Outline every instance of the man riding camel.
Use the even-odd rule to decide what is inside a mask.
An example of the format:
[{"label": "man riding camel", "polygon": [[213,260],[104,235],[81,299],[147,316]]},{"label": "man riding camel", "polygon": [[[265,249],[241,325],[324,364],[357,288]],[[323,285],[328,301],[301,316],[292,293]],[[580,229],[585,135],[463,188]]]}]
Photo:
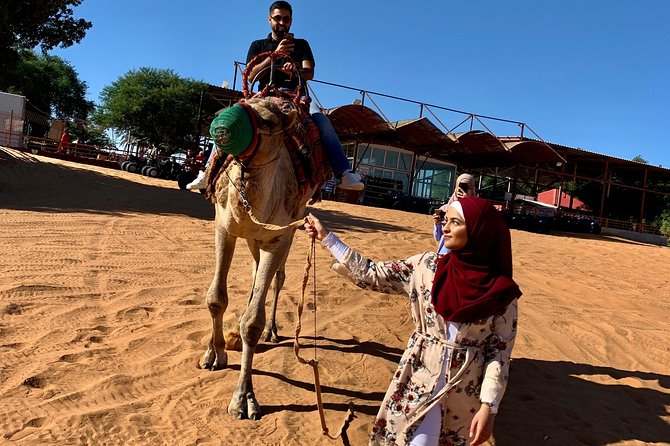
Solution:
[{"label": "man riding camel", "polygon": [[[271,28],[271,33],[264,39],[257,40],[251,43],[247,56],[247,63],[263,52],[272,51],[287,54],[299,66],[295,67],[291,62],[278,59],[281,69],[276,69],[272,75],[274,85],[279,88],[293,91],[298,87],[300,80],[293,74],[297,68],[303,81],[313,80],[315,62],[309,43],[304,39],[297,39],[289,32],[292,22],[292,7],[287,1],[275,1],[269,8],[268,22]],[[326,156],[336,178],[340,179],[339,188],[359,191],[365,189],[359,174],[352,172],[350,163],[336,133],[329,120],[315,103],[311,101],[310,108],[311,118],[319,129],[321,140]],[[256,65],[249,74],[249,79],[254,80],[258,75],[259,91],[269,83],[271,59],[269,57]],[[206,188],[206,176],[203,169],[194,181],[187,185],[187,189],[194,190]]]}]

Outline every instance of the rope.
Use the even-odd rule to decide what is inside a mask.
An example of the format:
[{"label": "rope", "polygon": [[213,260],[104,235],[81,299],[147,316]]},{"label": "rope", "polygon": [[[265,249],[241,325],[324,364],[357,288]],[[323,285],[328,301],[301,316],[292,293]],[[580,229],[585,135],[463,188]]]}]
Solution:
[{"label": "rope", "polygon": [[296,357],[300,363],[311,366],[314,374],[315,390],[322,431],[322,434],[333,440],[341,438],[344,446],[350,446],[346,432],[350,424],[356,416],[354,412],[354,406],[350,400],[346,416],[337,434],[333,436],[329,434],[329,430],[326,424],[319,377],[318,362],[316,359],[316,268],[314,268],[313,277],[314,288],[313,297],[314,312],[315,314],[314,359],[305,359],[300,356],[300,350],[299,337],[301,329],[301,321],[304,305],[305,292],[309,277],[309,272],[316,254],[315,238],[312,238],[308,252],[303,276],[300,300],[297,305],[297,319],[295,329],[295,333],[293,350]]},{"label": "rope", "polygon": [[[298,67],[293,59],[286,54],[273,51],[268,51],[259,54],[249,61],[242,75],[243,84],[242,89],[245,100],[251,97],[265,97],[270,96],[287,97],[297,104],[299,103],[303,88],[303,83]],[[295,73],[298,77],[299,81],[298,85],[294,93],[280,90],[275,87],[272,74],[275,68],[275,61],[278,59],[283,59],[293,65]],[[253,68],[262,61],[268,58],[270,59],[270,66],[263,69],[270,68],[270,82],[259,92],[254,95],[251,92],[248,78]]]},{"label": "rope", "polygon": [[257,225],[262,227],[266,230],[271,231],[285,231],[289,229],[296,228],[304,224],[304,220],[302,219],[297,220],[287,225],[281,226],[275,225],[273,224],[260,222],[255,216],[251,207],[250,206],[247,212],[251,220]]},{"label": "rope", "polygon": [[[228,179],[229,184],[233,186],[238,192],[241,198],[244,211],[247,213],[253,223],[269,231],[276,231],[278,232],[300,227],[304,222],[303,218],[292,222],[287,225],[281,226],[269,223],[264,223],[258,220],[253,211],[254,208],[249,201],[244,186],[243,182],[240,187],[235,183],[228,172],[227,168],[231,161],[233,161],[233,157],[229,155],[217,173],[211,185],[215,185],[221,174],[225,173]],[[213,191],[210,191],[208,186],[208,194],[210,197]],[[238,163],[242,168],[242,164]],[[205,198],[209,198],[207,194]]]}]

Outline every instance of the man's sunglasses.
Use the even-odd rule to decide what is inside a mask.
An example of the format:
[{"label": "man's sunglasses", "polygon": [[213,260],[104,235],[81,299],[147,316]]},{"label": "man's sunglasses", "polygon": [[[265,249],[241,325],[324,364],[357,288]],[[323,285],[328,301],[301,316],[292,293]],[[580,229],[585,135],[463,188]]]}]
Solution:
[{"label": "man's sunglasses", "polygon": [[285,16],[277,15],[275,16],[271,16],[271,19],[278,23],[289,23],[292,21],[292,17],[290,16]]}]

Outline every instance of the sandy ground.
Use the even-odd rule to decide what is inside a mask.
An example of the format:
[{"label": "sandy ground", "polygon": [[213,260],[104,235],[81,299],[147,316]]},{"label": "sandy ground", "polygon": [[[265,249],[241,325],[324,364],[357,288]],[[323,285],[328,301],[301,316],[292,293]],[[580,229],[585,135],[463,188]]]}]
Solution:
[{"label": "sandy ground", "polygon": [[[179,190],[175,183],[123,172],[59,161],[0,148],[0,444],[186,445],[337,445],[321,435],[311,368],[297,362],[290,349],[308,240],[302,230],[296,233],[278,313],[281,343],[260,345],[254,363],[254,386],[265,416],[259,421],[231,419],[225,411],[238,377],[240,353],[230,352],[228,370],[212,372],[195,368],[209,338],[210,320],[203,298],[213,274],[213,208],[200,194]],[[559,234],[542,235],[512,230],[515,273],[524,295],[520,303],[520,324],[508,391],[494,429],[496,445],[670,445],[670,249],[599,236]],[[319,358],[326,418],[332,432],[338,429],[349,401],[355,403],[357,415],[348,433],[352,445],[365,445],[369,428],[412,327],[406,299],[357,289],[331,271],[328,252],[317,248],[317,313],[303,317],[304,355]],[[432,248],[430,216],[325,201],[310,209],[354,248],[377,260],[401,258]],[[244,243],[239,243],[230,277],[231,303],[226,321],[232,327],[246,302],[250,284],[250,257]]]}]

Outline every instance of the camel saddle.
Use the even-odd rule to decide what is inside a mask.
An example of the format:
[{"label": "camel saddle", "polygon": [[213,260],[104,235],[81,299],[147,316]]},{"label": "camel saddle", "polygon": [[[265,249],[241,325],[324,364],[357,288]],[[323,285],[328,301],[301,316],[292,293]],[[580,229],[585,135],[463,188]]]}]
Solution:
[{"label": "camel saddle", "polygon": [[[284,131],[283,139],[292,161],[294,171],[300,192],[303,195],[316,186],[316,192],[313,201],[320,201],[318,195],[323,184],[332,177],[332,170],[326,156],[321,140],[319,129],[311,118],[307,106],[301,102],[296,106],[295,102],[284,97],[275,97],[273,98],[279,109],[288,111],[295,107],[298,111],[298,117],[295,125]],[[207,172],[207,184],[205,198],[209,199],[212,195],[218,178],[236,157],[224,153],[216,148]]]}]

